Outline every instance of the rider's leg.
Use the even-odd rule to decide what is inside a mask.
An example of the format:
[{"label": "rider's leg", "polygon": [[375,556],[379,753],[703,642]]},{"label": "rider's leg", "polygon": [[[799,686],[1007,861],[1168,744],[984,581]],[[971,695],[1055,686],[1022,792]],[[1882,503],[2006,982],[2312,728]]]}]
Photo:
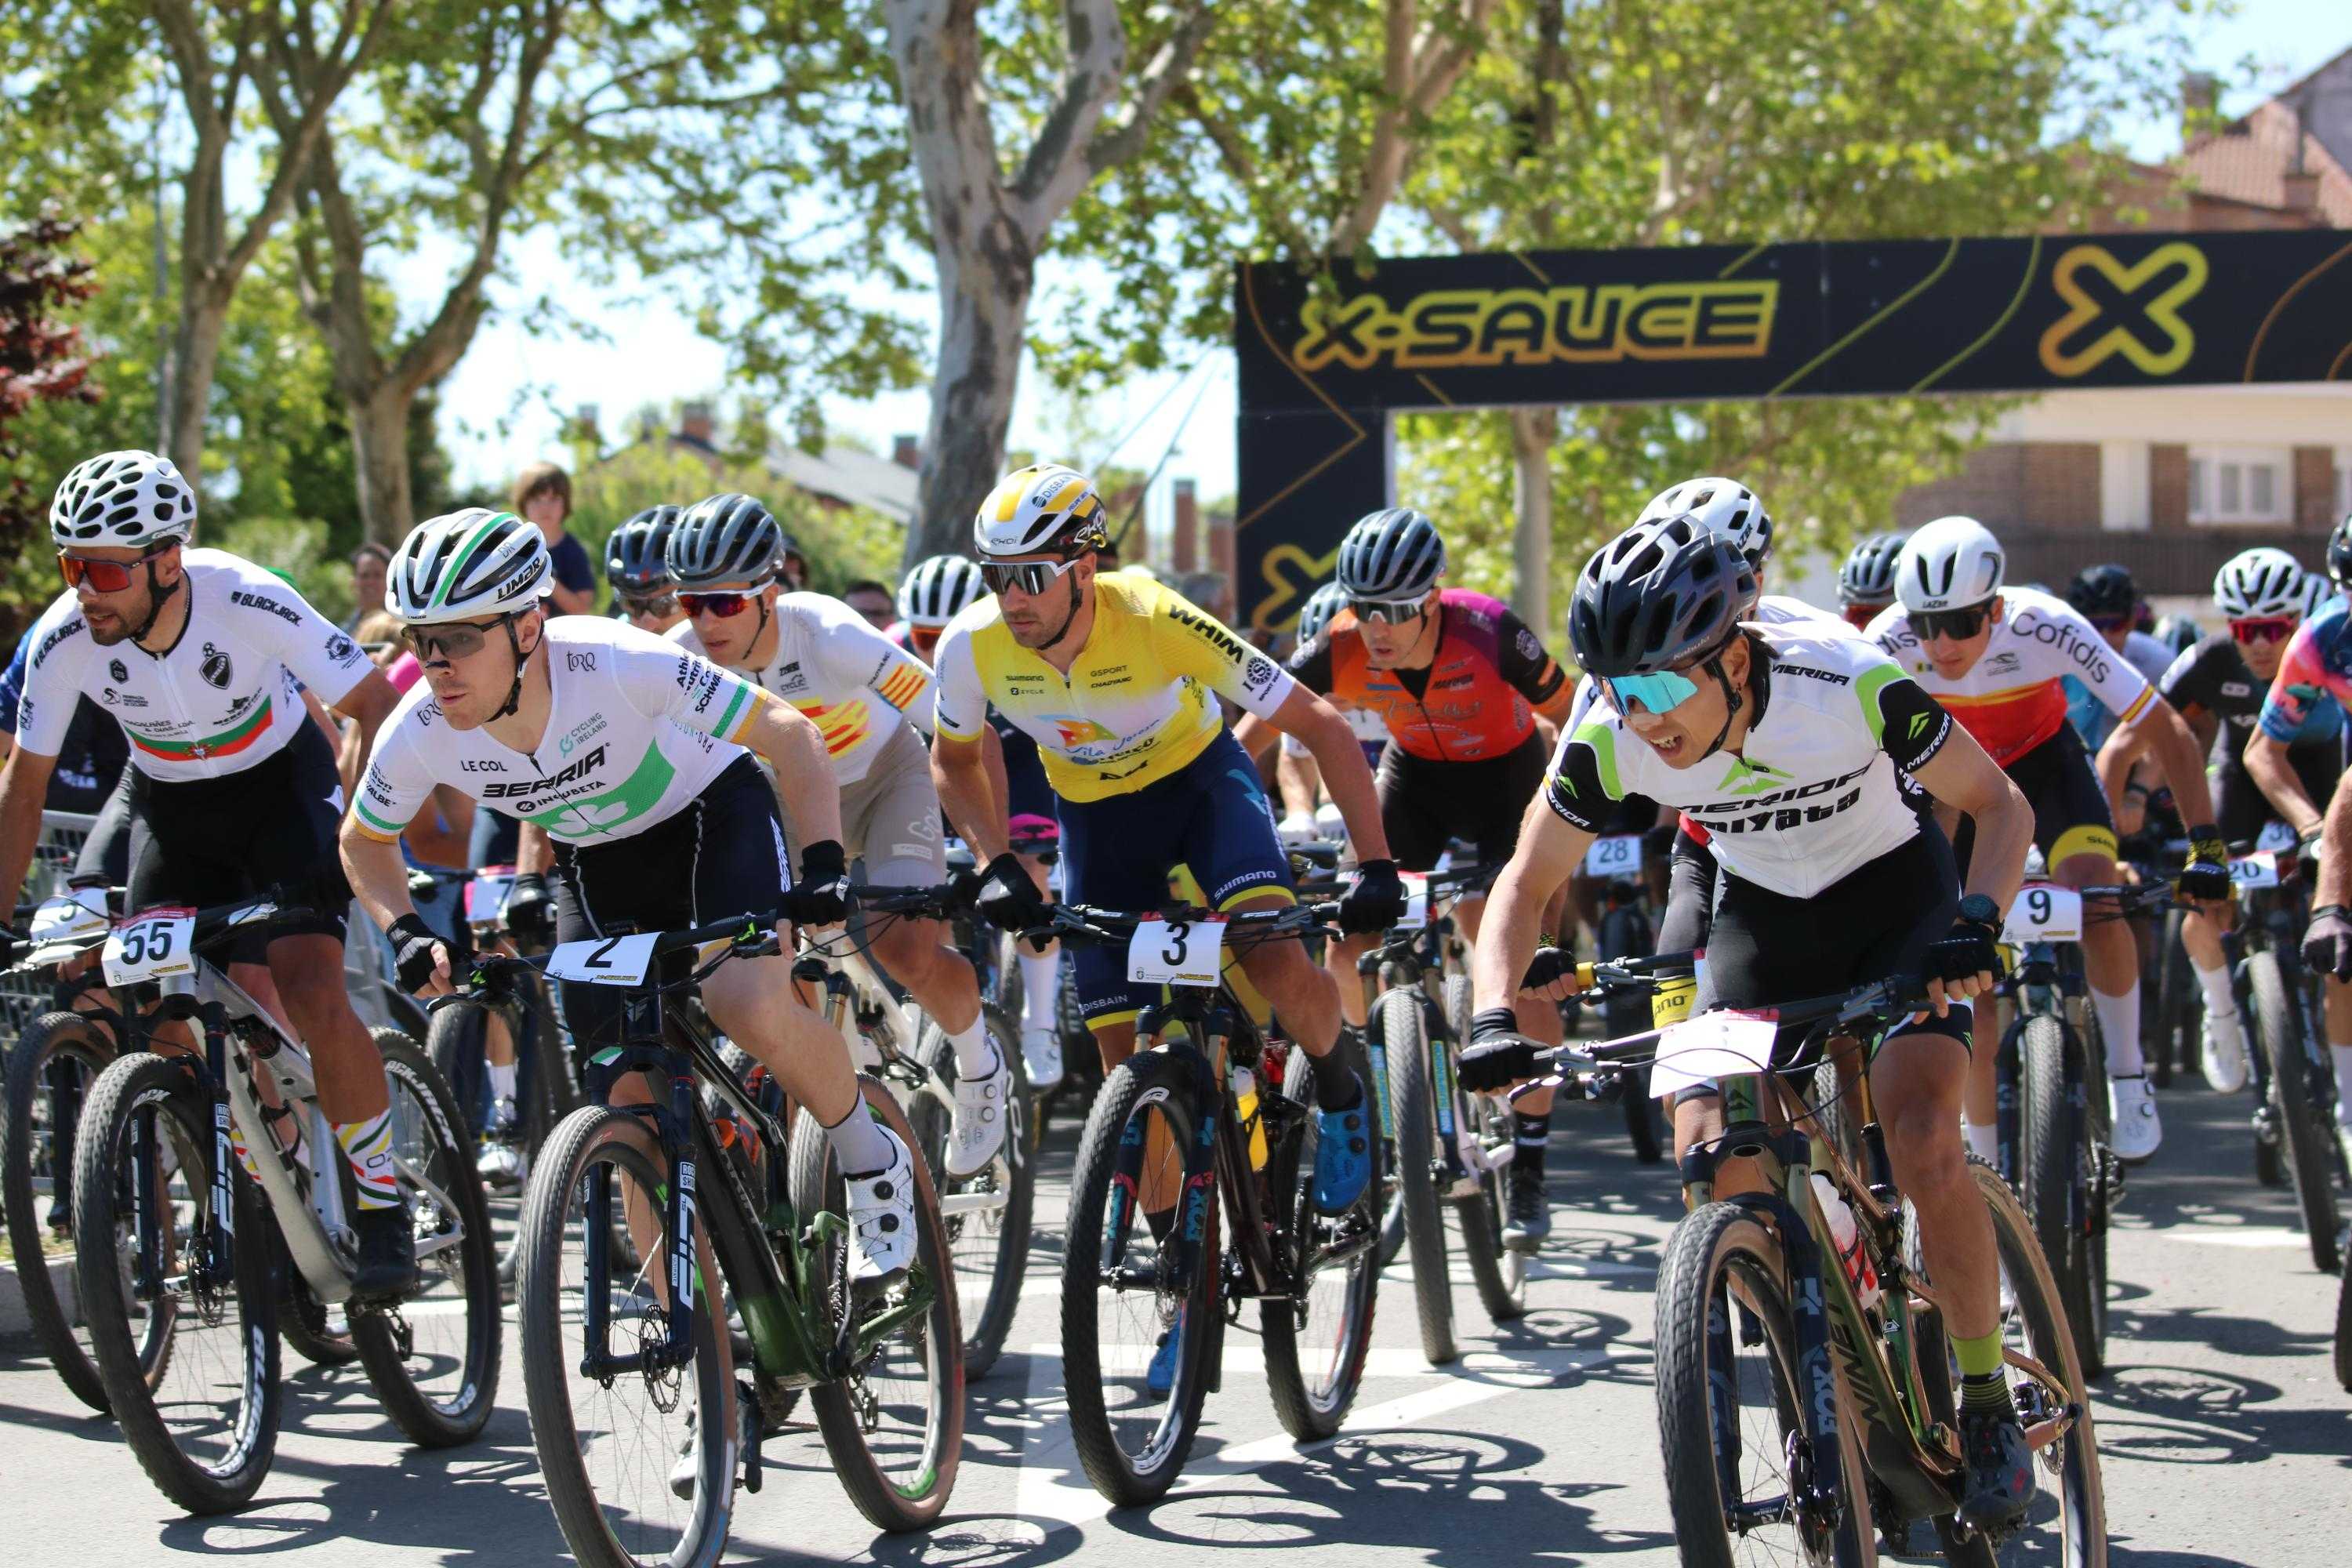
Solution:
[{"label": "rider's leg", "polygon": [[799,1003],[789,983],[791,960],[782,954],[725,963],[703,982],[701,991],[706,1009],[719,1030],[770,1071],[787,1094],[808,1110],[825,1129],[845,1172],[859,1173],[879,1170],[889,1163],[890,1152],[859,1093],[845,1043],[817,1012]]},{"label": "rider's leg", "polygon": [[1337,987],[1342,1013],[1349,1026],[1360,1029],[1368,1023],[1368,1010],[1363,984],[1356,966],[1360,958],[1381,940],[1377,933],[1361,933],[1333,939],[1326,943],[1325,967]]},{"label": "rider's leg", "polygon": [[976,972],[968,958],[947,942],[948,928],[940,921],[885,917],[869,921],[868,939],[878,963],[906,988],[956,1047],[960,1072],[979,1077],[994,1069],[994,1054],[982,1024]]},{"label": "rider's leg", "polygon": [[2180,940],[2204,1000],[2204,1029],[2209,1044],[2207,1075],[2216,1089],[2231,1090],[2243,1086],[2247,1071],[2242,1031],[2221,936],[2213,921],[2201,911],[2187,910],[2180,925]]},{"label": "rider's leg", "polygon": [[336,937],[314,933],[280,937],[269,944],[269,965],[297,1035],[311,1051],[320,1107],[330,1121],[353,1170],[361,1210],[397,1206],[401,1199],[392,1159],[389,1099],[382,1056],[351,1005],[344,981],[342,944]]},{"label": "rider's leg", "polygon": [[[1024,1007],[1020,1022],[1024,1037],[1034,1031],[1046,1031],[1058,1035],[1061,951],[1059,942],[1048,942],[1041,952],[1023,943],[1016,943],[1016,958],[1022,981]],[[1044,860],[1024,855],[1021,861],[1040,893],[1051,897],[1050,869]],[[1033,1079],[1037,1065],[1032,1060]],[[1055,1058],[1058,1061],[1058,1041]]]},{"label": "rider's leg", "polygon": [[2340,981],[2329,976],[2324,986],[2325,1029],[2332,1059],[2337,1095],[2336,1117],[2338,1127],[2347,1137],[2352,1137],[2352,982]]}]

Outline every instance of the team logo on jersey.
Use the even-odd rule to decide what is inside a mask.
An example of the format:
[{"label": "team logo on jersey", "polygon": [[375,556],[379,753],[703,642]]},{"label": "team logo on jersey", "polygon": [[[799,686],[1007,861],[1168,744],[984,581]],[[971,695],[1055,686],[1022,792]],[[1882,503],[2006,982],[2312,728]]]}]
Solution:
[{"label": "team logo on jersey", "polygon": [[203,658],[199,667],[199,674],[205,681],[217,689],[226,689],[233,677],[233,664],[228,655],[209,643],[203,645]]},{"label": "team logo on jersey", "polygon": [[1116,733],[1097,721],[1081,717],[1066,717],[1047,716],[1046,721],[1054,724],[1061,749],[1075,756],[1084,749],[1096,748],[1116,743],[1119,738]]},{"label": "team logo on jersey", "polygon": [[1791,773],[1735,756],[1730,769],[1717,785],[1719,792],[1735,796],[1750,796],[1786,787],[1795,779]]},{"label": "team logo on jersey", "polygon": [[328,638],[325,650],[330,660],[337,664],[348,663],[357,656],[359,651],[357,646],[352,639],[338,631]]},{"label": "team logo on jersey", "polygon": [[127,683],[128,670],[123,661],[119,658],[110,661],[108,667],[109,675],[114,682],[119,684]]}]

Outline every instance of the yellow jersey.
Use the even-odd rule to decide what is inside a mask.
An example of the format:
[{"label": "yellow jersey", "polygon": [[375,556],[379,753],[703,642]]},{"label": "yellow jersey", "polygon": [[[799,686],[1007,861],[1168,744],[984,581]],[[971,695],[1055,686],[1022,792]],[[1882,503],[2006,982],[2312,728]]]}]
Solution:
[{"label": "yellow jersey", "polygon": [[1223,727],[1214,693],[1261,717],[1272,717],[1296,685],[1282,667],[1164,584],[1142,576],[1113,572],[1095,577],[1095,619],[1086,643],[1066,675],[1038,653],[1015,642],[992,595],[971,604],[947,626],[935,653],[937,731],[954,740],[978,741],[991,706],[1037,742],[1050,785],[1060,797],[1082,804],[1131,792],[1170,775],[1200,755]]}]

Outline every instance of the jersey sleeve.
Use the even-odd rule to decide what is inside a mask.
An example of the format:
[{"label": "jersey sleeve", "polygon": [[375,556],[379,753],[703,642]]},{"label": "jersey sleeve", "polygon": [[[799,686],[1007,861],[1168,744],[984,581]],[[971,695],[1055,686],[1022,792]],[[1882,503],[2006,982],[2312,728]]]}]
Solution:
[{"label": "jersey sleeve", "polygon": [[1259,718],[1271,718],[1298,684],[1275,659],[1256,650],[1215,619],[1171,592],[1151,617],[1152,638],[1164,668],[1173,674],[1191,676]]},{"label": "jersey sleeve", "polygon": [[1551,763],[1545,786],[1545,798],[1554,813],[1573,826],[1590,833],[1600,834],[1625,793],[1617,770],[1616,732],[1607,721],[1594,720],[1564,735]]},{"label": "jersey sleeve", "polygon": [[1507,608],[1500,616],[1496,645],[1497,672],[1536,709],[1556,718],[1561,697],[1568,684],[1564,671],[1547,651],[1536,633]]},{"label": "jersey sleeve", "polygon": [[681,646],[633,628],[614,626],[610,645],[565,649],[567,660],[612,659],[612,677],[624,700],[646,717],[667,718],[688,730],[740,743],[760,705],[758,689],[740,677]]},{"label": "jersey sleeve", "polygon": [[2213,661],[2208,658],[2209,647],[2203,641],[2182,651],[2165,671],[2158,682],[2158,692],[2169,704],[2185,712],[2192,707],[2218,712],[2215,700]]},{"label": "jersey sleeve", "polygon": [[2321,700],[2333,694],[2340,701],[2351,695],[2328,679],[2315,634],[2316,621],[2305,621],[2293,635],[2260,712],[2259,724],[2263,733],[2282,743],[2293,742]]},{"label": "jersey sleeve", "polygon": [[240,581],[230,589],[230,599],[243,613],[244,625],[257,647],[275,655],[304,687],[315,692],[331,707],[343,701],[375,668],[359,644],[331,623],[291,587],[258,569],[239,572]]},{"label": "jersey sleeve", "polygon": [[977,741],[987,723],[988,701],[979,673],[972,630],[960,620],[950,624],[934,651],[932,710],[936,733],[961,741]]},{"label": "jersey sleeve", "polygon": [[61,752],[85,683],[87,670],[96,646],[71,595],[66,595],[51,605],[28,636],[33,650],[27,661],[24,687],[18,698],[16,741],[19,748],[33,754],[56,758]]},{"label": "jersey sleeve", "polygon": [[902,713],[927,736],[934,732],[934,674],[914,656],[838,601],[824,600],[820,595],[806,595],[821,601],[811,612],[816,624],[813,643],[829,686],[843,689],[863,686]]},{"label": "jersey sleeve", "polygon": [[1911,773],[1938,754],[1951,735],[1953,721],[1948,711],[1891,661],[1876,662],[1856,677],[1855,689],[1865,721],[1877,743],[1904,772]]},{"label": "jersey sleeve", "polygon": [[5,672],[0,672],[0,732],[15,735],[18,722],[18,710],[33,641],[29,634],[20,640]]},{"label": "jersey sleeve", "polygon": [[1286,662],[1286,670],[1296,681],[1318,695],[1328,696],[1333,689],[1332,629],[1328,626],[1314,637],[1300,645]]},{"label": "jersey sleeve", "polygon": [[2061,654],[2072,667],[2054,673],[2073,675],[2124,725],[2137,722],[2158,698],[2145,677],[2125,656],[2111,649],[2094,627],[2071,605],[2056,602],[2040,609],[2039,614],[2072,636],[2062,635],[2054,646],[2081,649],[2079,653]]},{"label": "jersey sleeve", "polygon": [[360,832],[381,842],[395,842],[431,796],[436,782],[425,763],[420,742],[426,725],[421,710],[426,704],[430,689],[420,686],[404,698],[383,727],[352,805],[352,820]]}]

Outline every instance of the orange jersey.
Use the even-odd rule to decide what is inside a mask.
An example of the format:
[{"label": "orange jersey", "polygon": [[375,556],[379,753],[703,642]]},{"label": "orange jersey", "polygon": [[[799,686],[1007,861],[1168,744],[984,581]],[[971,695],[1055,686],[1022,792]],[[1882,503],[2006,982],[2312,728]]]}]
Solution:
[{"label": "orange jersey", "polygon": [[1465,762],[1503,756],[1528,740],[1538,710],[1556,720],[1566,713],[1570,693],[1564,673],[1531,632],[1498,600],[1465,590],[1446,588],[1440,594],[1438,643],[1429,666],[1416,670],[1373,669],[1351,610],[1341,608],[1321,634],[1295,652],[1288,666],[1294,678],[1343,707],[1379,714],[1393,744],[1422,760]]}]

